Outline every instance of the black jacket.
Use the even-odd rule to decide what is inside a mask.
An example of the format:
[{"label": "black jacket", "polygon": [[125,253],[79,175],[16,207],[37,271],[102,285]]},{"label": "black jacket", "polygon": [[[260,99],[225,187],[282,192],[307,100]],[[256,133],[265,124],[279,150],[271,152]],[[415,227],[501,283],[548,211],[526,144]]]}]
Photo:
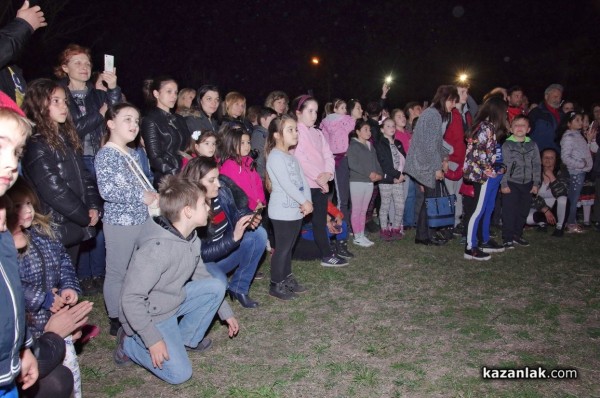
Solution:
[{"label": "black jacket", "polygon": [[68,147],[65,152],[51,148],[40,134],[34,134],[28,141],[22,164],[25,177],[31,182],[41,200],[44,211],[51,214],[54,222],[57,226],[57,236],[65,246],[72,246],[95,235],[95,227],[88,227],[90,220],[89,209],[101,209],[101,199],[95,182],[83,164],[80,157],[72,148]]},{"label": "black jacket", "polygon": [[189,140],[190,135],[187,126],[183,117],[179,115],[164,111],[156,107],[148,112],[146,116],[142,119],[141,130],[146,150],[154,176],[154,184],[156,188],[164,175],[173,175],[179,172],[181,165],[181,156],[178,151],[185,151]]},{"label": "black jacket", "polygon": [[195,131],[205,132],[206,131],[211,131],[216,134],[219,129],[219,124],[217,120],[214,116],[210,118],[201,110],[197,112],[182,115],[185,119],[188,129],[191,135]]},{"label": "black jacket", "polygon": [[[34,32],[32,28],[24,19],[17,18],[0,30],[0,91],[4,92],[14,100],[12,101],[17,101],[15,93],[16,90],[24,95],[26,88],[25,80],[20,69],[14,65],[28,40]],[[8,70],[9,66],[13,70],[14,75]]]},{"label": "black jacket", "polygon": [[75,101],[68,87],[69,80],[68,77],[58,82],[64,88],[68,101],[69,112],[75,124],[76,129],[82,143],[87,135],[91,135],[91,140],[94,156],[100,148],[101,139],[105,132],[104,127],[105,120],[99,110],[105,103],[110,106],[121,102],[121,89],[117,86],[116,88],[105,91],[96,89],[90,81],[87,82],[88,93],[84,101],[86,111],[84,116]]},{"label": "black jacket", "polygon": [[[382,135],[382,138],[374,144],[378,160],[384,174],[382,180],[378,183],[383,184],[393,184],[393,180],[401,177],[402,173],[394,168],[392,153],[390,146],[389,140]],[[406,153],[401,142],[398,140],[394,140],[394,144],[398,149],[402,155],[406,158]]]}]

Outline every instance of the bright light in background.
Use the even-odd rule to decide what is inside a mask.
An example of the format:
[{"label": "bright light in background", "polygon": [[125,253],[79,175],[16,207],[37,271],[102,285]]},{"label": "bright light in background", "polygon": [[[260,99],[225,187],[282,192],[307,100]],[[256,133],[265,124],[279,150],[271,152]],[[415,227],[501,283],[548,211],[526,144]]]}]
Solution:
[{"label": "bright light in background", "polygon": [[312,57],[311,62],[314,65],[319,65],[320,61],[321,60],[317,57]]},{"label": "bright light in background", "polygon": [[469,76],[465,73],[461,73],[460,75],[459,73],[458,80],[459,82],[464,83],[468,81]]},{"label": "bright light in background", "polygon": [[385,83],[387,84],[391,84],[393,80],[392,76],[390,75],[388,75],[385,79]]}]

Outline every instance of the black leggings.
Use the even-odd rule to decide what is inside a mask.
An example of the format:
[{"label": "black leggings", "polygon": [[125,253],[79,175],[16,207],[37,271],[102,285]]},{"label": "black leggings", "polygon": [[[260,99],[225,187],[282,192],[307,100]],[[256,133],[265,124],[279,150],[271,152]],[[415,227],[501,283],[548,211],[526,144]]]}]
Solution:
[{"label": "black leggings", "polygon": [[275,234],[275,250],[271,259],[271,281],[275,283],[281,283],[286,277],[292,273],[291,266],[292,251],[297,239],[298,239],[302,223],[302,219],[290,221],[277,220],[271,219]]},{"label": "black leggings", "polygon": [[315,241],[319,249],[322,258],[331,256],[333,254],[330,247],[327,232],[327,201],[328,199],[327,194],[323,193],[320,188],[311,188],[311,193],[313,205],[312,221]]}]

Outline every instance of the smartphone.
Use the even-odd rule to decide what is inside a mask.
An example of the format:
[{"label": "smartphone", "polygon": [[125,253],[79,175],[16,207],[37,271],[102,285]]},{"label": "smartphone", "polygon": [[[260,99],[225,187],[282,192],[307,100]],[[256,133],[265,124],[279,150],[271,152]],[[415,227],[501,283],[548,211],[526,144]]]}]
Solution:
[{"label": "smartphone", "polygon": [[257,217],[257,216],[261,214],[264,208],[264,206],[257,206],[254,211],[253,210],[252,216],[248,224],[248,226],[252,226],[254,223]]},{"label": "smartphone", "polygon": [[112,55],[105,54],[104,57],[104,71],[107,72],[114,72],[114,56]]}]

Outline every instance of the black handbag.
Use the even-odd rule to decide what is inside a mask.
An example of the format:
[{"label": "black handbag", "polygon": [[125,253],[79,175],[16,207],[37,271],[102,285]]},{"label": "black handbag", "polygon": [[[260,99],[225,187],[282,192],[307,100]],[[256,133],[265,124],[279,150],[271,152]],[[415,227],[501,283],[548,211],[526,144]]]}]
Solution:
[{"label": "black handbag", "polygon": [[436,183],[436,190],[435,197],[426,198],[425,201],[427,213],[428,225],[431,228],[436,228],[454,226],[455,218],[455,213],[456,195],[450,195],[444,181],[437,180]]}]

